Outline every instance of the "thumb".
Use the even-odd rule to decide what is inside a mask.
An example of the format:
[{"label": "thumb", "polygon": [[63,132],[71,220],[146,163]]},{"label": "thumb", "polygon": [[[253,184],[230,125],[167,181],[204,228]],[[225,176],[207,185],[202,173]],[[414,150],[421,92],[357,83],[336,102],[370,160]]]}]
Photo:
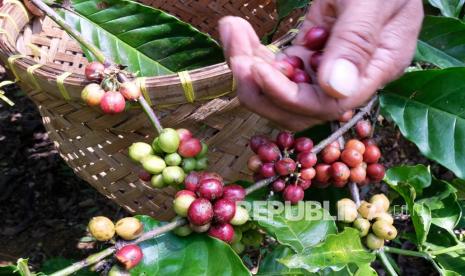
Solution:
[{"label": "thumb", "polygon": [[[389,3],[397,1],[372,0],[344,1],[345,4],[337,7],[338,11],[337,19],[332,29],[330,38],[326,46],[325,51],[321,65],[318,71],[318,77],[320,86],[330,95],[337,98],[344,98],[352,96],[360,90],[361,79],[365,73],[365,69],[369,63],[373,54],[378,47],[379,35],[384,25],[395,12],[395,5]],[[379,11],[381,7],[384,11]]]}]

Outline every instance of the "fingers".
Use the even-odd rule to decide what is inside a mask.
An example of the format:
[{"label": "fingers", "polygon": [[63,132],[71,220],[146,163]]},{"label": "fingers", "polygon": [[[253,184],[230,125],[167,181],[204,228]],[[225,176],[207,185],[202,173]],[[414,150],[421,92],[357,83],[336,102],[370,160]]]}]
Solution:
[{"label": "fingers", "polygon": [[319,26],[324,27],[329,30],[331,29],[337,17],[337,6],[333,0],[316,0],[313,1],[309,10],[306,15],[303,23],[299,30],[299,32],[293,42],[294,45],[304,45],[304,38],[307,32],[314,26]]}]

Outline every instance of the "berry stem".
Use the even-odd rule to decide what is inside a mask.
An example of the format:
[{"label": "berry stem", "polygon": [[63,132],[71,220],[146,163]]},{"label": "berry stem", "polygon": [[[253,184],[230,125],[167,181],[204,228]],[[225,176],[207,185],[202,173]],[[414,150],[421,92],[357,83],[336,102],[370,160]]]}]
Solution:
[{"label": "berry stem", "polygon": [[70,275],[76,272],[85,267],[89,266],[98,262],[102,260],[116,251],[116,247],[114,246],[106,249],[102,251],[89,256],[87,258],[80,261],[76,262],[69,266],[52,274],[49,275],[51,276],[59,276]]},{"label": "berry stem", "polygon": [[398,275],[394,268],[387,257],[385,252],[381,250],[382,251],[377,252],[377,255],[378,257],[381,261],[385,267],[389,275],[393,276],[397,276]]},{"label": "berry stem", "polygon": [[261,180],[250,186],[246,189],[246,194],[248,195],[262,188],[267,186],[273,182],[279,177],[276,176]]},{"label": "berry stem", "polygon": [[158,134],[161,134],[163,129],[162,125],[161,125],[160,121],[153,110],[143,96],[139,97],[138,101],[145,113],[148,117],[151,123],[155,128],[157,130]]},{"label": "berry stem", "polygon": [[408,256],[417,257],[428,259],[431,259],[431,257],[428,253],[409,250],[386,246],[382,249],[386,252],[395,254]]}]

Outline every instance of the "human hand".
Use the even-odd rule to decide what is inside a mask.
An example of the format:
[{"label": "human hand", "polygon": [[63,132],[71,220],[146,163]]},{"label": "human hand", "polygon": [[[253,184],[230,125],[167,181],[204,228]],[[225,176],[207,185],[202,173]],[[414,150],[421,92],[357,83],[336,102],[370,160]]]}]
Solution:
[{"label": "human hand", "polygon": [[[243,105],[254,112],[290,130],[297,131],[328,120],[335,120],[346,111],[361,106],[383,85],[399,76],[410,63],[414,53],[423,17],[422,0],[314,0],[298,35],[292,45],[276,56],[267,48],[261,44],[254,30],[248,22],[238,17],[225,17],[220,22],[220,33],[226,56],[237,82],[237,95]],[[317,74],[311,73],[318,81],[318,85],[293,82],[271,65],[275,59],[281,59],[287,55],[294,55],[303,59],[307,73],[311,72],[309,60],[313,52],[303,46],[305,34],[312,26],[321,26],[330,31],[330,36],[324,50],[324,54]]]}]

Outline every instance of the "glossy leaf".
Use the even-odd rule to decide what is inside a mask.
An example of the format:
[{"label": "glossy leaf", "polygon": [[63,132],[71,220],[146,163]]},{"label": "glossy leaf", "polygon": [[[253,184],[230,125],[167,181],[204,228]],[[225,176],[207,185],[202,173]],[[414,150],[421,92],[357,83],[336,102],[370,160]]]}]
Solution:
[{"label": "glossy leaf", "polygon": [[431,5],[437,8],[441,11],[442,15],[449,17],[457,17],[459,16],[465,2],[465,0],[428,0]]},{"label": "glossy leaf", "polygon": [[451,18],[431,16],[427,16],[424,20],[422,30],[418,41],[415,59],[419,61],[427,62],[435,65],[441,68],[454,67],[461,67],[465,66],[465,42],[464,38],[465,32],[465,24],[461,21],[457,19]]},{"label": "glossy leaf", "polygon": [[[226,275],[250,275],[250,273],[244,265],[241,260],[228,244],[204,234],[193,234],[184,238],[179,237],[172,233],[168,233],[140,244],[143,251],[144,257],[141,263],[131,270],[131,275]],[[148,216],[137,216],[144,225],[144,231],[148,231],[161,224]]]},{"label": "glossy leaf", "polygon": [[361,266],[360,267],[357,271],[356,270],[355,276],[376,276],[379,274],[369,265],[371,264],[365,264]]},{"label": "glossy leaf", "polygon": [[349,264],[357,264],[359,267],[370,263],[375,259],[375,255],[367,251],[362,244],[357,230],[352,228],[346,228],[341,234],[334,234],[328,235],[327,239],[318,246],[307,248],[304,252],[287,257],[279,260],[289,268],[301,268],[311,272],[317,272],[325,268],[329,268],[335,271],[339,271]]},{"label": "glossy leaf", "polygon": [[292,249],[283,245],[279,245],[275,247],[269,252],[265,253],[263,260],[260,263],[259,269],[257,275],[287,275],[291,276],[296,275],[309,275],[310,273],[302,269],[294,269],[288,268],[282,264],[277,261],[278,260],[289,256],[295,253]]},{"label": "glossy leaf", "polygon": [[287,205],[284,210],[274,209],[271,200],[267,204],[254,204],[251,214],[253,219],[264,229],[271,235],[272,235],[282,244],[290,246],[296,252],[301,252],[306,248],[313,246],[323,241],[330,234],[336,233],[336,226],[334,220],[325,209],[323,209],[319,203],[307,201],[305,207],[303,202],[297,205]]},{"label": "glossy leaf", "polygon": [[221,47],[213,39],[175,17],[157,9],[129,0],[71,0],[73,11],[86,18],[81,18],[65,10],[65,19],[75,27],[88,39],[102,50],[105,54],[116,62],[128,66],[131,71],[140,71],[142,76],[161,75],[197,68],[218,63],[224,61]]},{"label": "glossy leaf", "polygon": [[277,0],[277,10],[279,17],[279,19],[282,19],[289,15],[294,10],[306,7],[309,4],[310,0]]},{"label": "glossy leaf", "polygon": [[385,88],[380,99],[380,104],[385,115],[391,117],[398,126],[404,136],[416,144],[421,152],[426,156],[436,161],[451,170],[460,178],[465,178],[465,135],[465,98],[463,78],[465,72],[465,68],[451,68],[440,70],[429,70],[409,73]]},{"label": "glossy leaf", "polygon": [[0,266],[0,276],[20,276],[19,272],[17,270],[16,266],[10,265],[6,265],[8,266]]}]

